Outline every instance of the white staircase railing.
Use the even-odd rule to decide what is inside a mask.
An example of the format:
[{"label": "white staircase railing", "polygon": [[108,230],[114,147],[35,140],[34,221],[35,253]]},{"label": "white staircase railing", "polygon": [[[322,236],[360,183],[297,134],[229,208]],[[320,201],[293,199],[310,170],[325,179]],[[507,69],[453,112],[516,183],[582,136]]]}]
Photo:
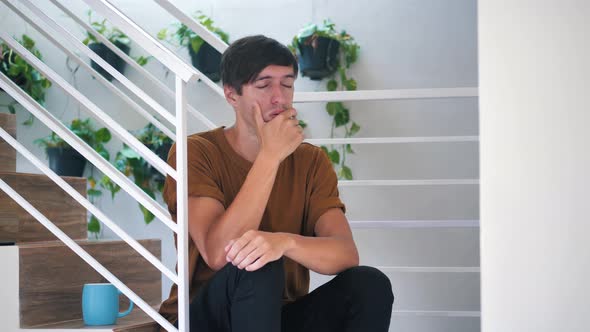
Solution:
[{"label": "white staircase railing", "polygon": [[[194,78],[200,79],[222,98],[223,90],[204,75],[181,59],[142,29],[108,0],[83,0],[92,8],[115,25],[176,75],[175,92],[170,89],[113,44],[80,19],[58,0],[49,0],[124,60],[150,82],[170,97],[175,97],[175,116],[106,62],[55,21],[48,16],[31,0],[0,0],[90,73],[103,85],[176,142],[177,157],[175,170],[157,156],[78,91],[4,32],[0,34],[0,38],[34,67],[81,104],[89,112],[161,172],[177,180],[177,224],[171,220],[167,211],[111,165],[5,76],[0,74],[0,86],[28,110],[161,220],[178,235],[178,275],[171,271],[85,198],[80,195],[25,148],[0,128],[0,136],[79,202],[83,206],[155,266],[178,286],[179,306],[179,331],[189,331],[188,308],[188,244],[186,142],[186,113],[190,113],[211,129],[217,126],[206,117],[186,102],[186,84]],[[309,92],[295,92],[294,103],[342,101],[478,97],[477,87],[459,88]],[[37,219],[109,281],[116,286],[157,322],[170,332],[178,330],[72,241],[0,179],[0,188],[6,192],[22,206],[27,208]],[[320,138],[305,140],[313,144],[379,144],[455,142],[478,142],[478,136],[441,136],[431,137]],[[398,221],[351,221],[351,226],[356,228],[395,227],[479,227],[479,220],[440,220]],[[406,186],[437,185],[479,185],[478,179],[434,179],[430,180],[365,180],[339,181],[339,186]],[[153,0],[219,51],[223,52],[228,47],[222,40],[167,0]],[[175,127],[175,133],[149,111],[140,106],[117,87],[105,79],[54,36],[59,36],[102,67],[127,89],[145,102],[153,111]],[[401,272],[440,272],[479,273],[478,267],[394,267],[388,266],[380,269]],[[479,311],[393,311],[394,315],[478,317]],[[17,7],[20,2],[41,20],[35,20]]]},{"label": "white staircase railing", "polygon": [[[176,224],[171,220],[166,210],[116,169],[29,96],[4,75],[0,75],[0,87],[25,108],[38,118],[99,169],[167,225],[178,237],[178,275],[164,267],[162,263],[118,227],[99,210],[91,205],[85,198],[73,195],[79,202],[162,272],[178,285],[178,295],[179,331],[187,331],[189,326],[188,307],[188,250],[186,144],[186,84],[195,77],[206,78],[194,68],[190,67],[105,1],[91,1],[90,4],[101,8],[102,12],[120,19],[119,25],[132,36],[141,41],[143,48],[176,74],[176,117],[79,41],[65,29],[51,19],[30,0],[19,1],[61,37],[66,39],[80,51],[85,54],[107,71],[130,91],[140,98],[161,116],[176,127],[177,167],[175,171],[82,94],[75,89],[6,33],[0,33],[0,38],[16,52],[51,81],[79,102],[111,131],[135,150],[159,171],[176,179],[178,196],[177,205],[178,212]],[[0,180],[0,187],[47,228],[109,281],[117,287],[143,310],[168,331],[178,330],[93,258],[4,182]],[[38,166],[41,162],[33,160],[30,152],[7,136],[6,132],[2,130],[2,137],[17,150]],[[29,22],[34,22],[24,12],[18,9],[18,2],[11,0],[2,0],[7,6]],[[59,185],[58,177],[46,167],[40,167],[41,171],[46,174]],[[139,112],[152,121],[146,112]],[[66,52],[75,59],[78,58],[70,52]],[[51,37],[51,41],[64,44]],[[64,187],[72,195],[71,188]]]}]

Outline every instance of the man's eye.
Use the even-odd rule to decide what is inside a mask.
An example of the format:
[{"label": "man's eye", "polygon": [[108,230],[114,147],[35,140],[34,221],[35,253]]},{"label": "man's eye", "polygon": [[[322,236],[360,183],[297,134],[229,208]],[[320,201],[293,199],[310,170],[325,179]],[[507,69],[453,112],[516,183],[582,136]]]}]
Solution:
[{"label": "man's eye", "polygon": [[286,84],[282,84],[284,86],[282,87],[291,88],[294,86]]},{"label": "man's eye", "polygon": [[258,89],[264,89],[264,88],[268,87],[268,85],[264,85],[262,86],[257,86]]}]

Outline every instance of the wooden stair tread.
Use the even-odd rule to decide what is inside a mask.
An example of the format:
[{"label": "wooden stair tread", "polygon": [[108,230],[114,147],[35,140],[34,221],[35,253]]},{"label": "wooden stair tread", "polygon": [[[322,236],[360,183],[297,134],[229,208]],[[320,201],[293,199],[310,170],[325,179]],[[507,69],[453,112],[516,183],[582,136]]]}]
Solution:
[{"label": "wooden stair tread", "polygon": [[[133,310],[128,316],[117,319],[116,325],[90,326],[85,326],[83,319],[77,319],[63,322],[48,324],[33,326],[29,327],[29,329],[66,329],[91,330],[96,329],[111,330],[117,332],[157,332],[160,326],[150,317],[139,308],[135,306]],[[152,306],[155,310],[159,310],[159,305],[157,306]]]},{"label": "wooden stair tread", "polygon": [[[0,138],[0,171],[16,171],[16,150],[10,145]],[[16,115],[4,113],[0,113],[0,127],[9,133],[12,137],[16,138]]]},{"label": "wooden stair tread", "polygon": [[[0,172],[0,178],[28,201],[59,228],[74,239],[87,239],[87,210],[76,201],[44,174],[38,174],[7,172]],[[55,236],[18,204],[2,191],[0,191],[0,239],[5,241],[24,242],[56,240]],[[77,177],[63,177],[63,179],[82,195],[86,197],[86,179]]]},{"label": "wooden stair tread", "polygon": [[[62,242],[58,240],[53,240],[51,241],[42,241],[22,243],[17,244],[19,248],[37,248],[41,247],[45,248],[54,247],[65,247],[66,245]],[[81,240],[75,240],[76,243],[82,246],[98,245],[113,244],[119,244],[125,242],[122,240],[111,239],[103,240],[98,240],[85,239]],[[135,240],[143,244],[153,242],[160,242],[160,239],[152,238],[154,239],[141,239]]]},{"label": "wooden stair tread", "polygon": [[[0,171],[0,176],[5,175],[15,176],[22,177],[43,178],[45,178],[51,181],[45,174],[41,173],[29,173],[25,172],[7,171]],[[75,181],[77,180],[82,182],[86,182],[86,178],[85,177],[65,176],[59,176],[65,180]]]}]

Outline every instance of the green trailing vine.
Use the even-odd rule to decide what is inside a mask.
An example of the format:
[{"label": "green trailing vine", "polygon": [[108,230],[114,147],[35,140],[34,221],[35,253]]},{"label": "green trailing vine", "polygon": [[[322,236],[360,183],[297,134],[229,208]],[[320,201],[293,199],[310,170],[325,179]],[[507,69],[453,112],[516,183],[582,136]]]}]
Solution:
[{"label": "green trailing vine", "polygon": [[[292,43],[289,47],[296,55],[302,45],[314,45],[315,41],[320,37],[324,37],[336,40],[340,43],[335,70],[331,75],[326,83],[326,89],[329,91],[353,91],[357,89],[357,82],[347,72],[351,65],[357,61],[360,47],[355,41],[353,37],[344,31],[336,32],[335,24],[328,20],[324,20],[323,24],[319,25],[314,24],[310,24],[304,27],[293,39]],[[348,138],[357,134],[361,128],[358,123],[351,120],[350,115],[350,110],[341,102],[328,102],[325,109],[332,119],[330,137],[334,138],[337,130],[343,131],[344,137]],[[350,144],[345,144],[337,147],[331,146],[322,146],[322,149],[326,152],[334,166],[340,179],[352,180],[353,176],[351,168],[346,165],[346,160],[347,154],[355,154]]]},{"label": "green trailing vine", "polygon": [[[45,107],[45,92],[51,86],[51,82],[43,76],[31,65],[24,59],[15,52],[6,44],[3,41],[0,45],[0,71],[7,76],[30,96],[41,105]],[[23,34],[21,39],[17,41],[33,54],[40,60],[42,60],[42,56],[40,52],[35,46],[35,41],[25,34]],[[11,115],[16,113],[17,102],[14,100],[8,104],[0,106],[6,108]],[[28,126],[32,125],[34,118],[32,113],[27,120],[22,124]]]}]

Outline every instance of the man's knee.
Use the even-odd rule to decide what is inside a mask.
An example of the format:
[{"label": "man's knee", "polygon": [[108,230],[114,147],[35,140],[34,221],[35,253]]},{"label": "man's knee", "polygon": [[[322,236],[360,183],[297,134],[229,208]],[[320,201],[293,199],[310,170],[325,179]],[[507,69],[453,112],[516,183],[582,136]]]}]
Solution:
[{"label": "man's knee", "polygon": [[244,291],[253,291],[257,293],[272,295],[277,293],[282,294],[284,286],[285,274],[284,275],[283,258],[269,263],[255,271],[248,271],[244,269],[239,269],[230,263],[226,266],[231,272],[235,278],[236,287]]},{"label": "man's knee", "polygon": [[394,297],[390,280],[383,272],[375,268],[367,266],[358,266],[346,270],[340,273],[338,277],[340,278],[344,288],[348,289],[355,300],[363,302],[368,301],[375,304],[390,306],[394,303]]}]

